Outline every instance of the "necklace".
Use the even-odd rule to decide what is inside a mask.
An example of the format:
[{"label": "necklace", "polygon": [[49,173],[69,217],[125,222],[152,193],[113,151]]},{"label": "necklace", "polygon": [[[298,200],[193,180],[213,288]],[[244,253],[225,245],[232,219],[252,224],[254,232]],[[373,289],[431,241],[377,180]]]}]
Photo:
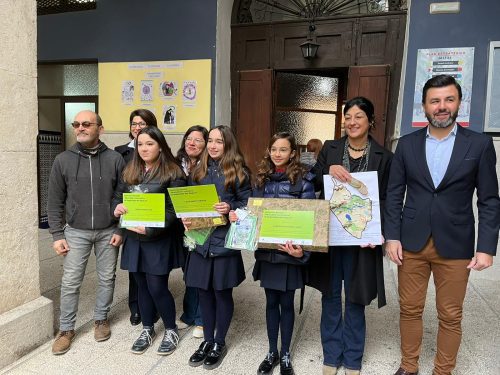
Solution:
[{"label": "necklace", "polygon": [[352,150],[357,152],[361,152],[366,150],[368,146],[368,141],[363,148],[358,149],[351,146],[349,142],[347,142],[347,147]]},{"label": "necklace", "polygon": [[351,167],[350,157],[349,153],[348,148],[352,149],[347,141],[344,146],[344,151],[342,161],[343,166],[347,171],[351,172],[362,172],[367,171],[368,163],[370,148],[370,142],[368,141],[365,147],[358,151],[364,151],[361,157],[357,159],[353,159],[352,161],[359,161],[356,167],[354,163],[352,170]]}]

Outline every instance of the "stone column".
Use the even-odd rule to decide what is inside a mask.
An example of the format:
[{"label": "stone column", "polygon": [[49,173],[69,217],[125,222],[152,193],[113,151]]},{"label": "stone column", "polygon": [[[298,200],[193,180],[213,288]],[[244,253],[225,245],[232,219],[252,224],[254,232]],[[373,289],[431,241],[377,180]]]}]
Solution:
[{"label": "stone column", "polygon": [[37,85],[36,2],[31,0],[3,0],[0,9],[0,39],[2,43],[2,52],[0,56],[0,122],[4,131],[0,139],[0,323],[0,369],[51,338],[53,334],[53,322],[52,301],[41,296],[39,281],[38,227],[37,180],[37,162],[36,139],[38,130],[37,119]]}]

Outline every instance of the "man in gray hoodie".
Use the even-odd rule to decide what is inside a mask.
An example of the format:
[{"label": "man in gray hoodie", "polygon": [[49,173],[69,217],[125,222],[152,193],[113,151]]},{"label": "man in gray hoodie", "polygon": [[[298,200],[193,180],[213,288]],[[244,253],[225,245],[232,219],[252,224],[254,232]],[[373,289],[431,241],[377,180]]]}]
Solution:
[{"label": "man in gray hoodie", "polygon": [[117,230],[116,221],[111,210],[111,203],[115,188],[119,181],[124,165],[123,156],[108,147],[98,139],[103,131],[102,121],[99,115],[91,111],[82,111],[77,114],[72,125],[77,139],[77,143],[57,156],[53,164],[49,180],[48,205],[48,219],[51,233],[53,237],[53,247],[58,255],[64,256],[62,281],[61,285],[60,328],[52,347],[53,354],[63,354],[67,352],[75,335],[74,330],[80,290],[89,256],[93,247],[96,257],[96,270],[98,282],[94,320],[94,336],[97,342],[107,340],[111,334],[107,317],[113,297],[118,248],[122,240]]}]

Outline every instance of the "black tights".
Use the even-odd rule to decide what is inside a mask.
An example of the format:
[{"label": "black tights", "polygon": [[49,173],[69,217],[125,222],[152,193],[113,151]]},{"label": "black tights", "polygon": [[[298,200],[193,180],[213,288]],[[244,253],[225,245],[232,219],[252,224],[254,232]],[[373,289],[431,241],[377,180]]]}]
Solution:
[{"label": "black tights", "polygon": [[[225,345],[225,338],[231,322],[234,310],[234,304],[232,296],[232,288],[221,290],[208,289],[210,290],[198,289],[199,295],[199,300],[203,324],[204,336],[204,340],[211,343],[215,342],[219,344]],[[214,337],[214,333],[216,330],[215,339]]]},{"label": "black tights", "polygon": [[156,312],[158,311],[163,321],[165,328],[172,329],[176,328],[175,319],[176,313],[175,306],[175,302],[171,293],[168,287],[168,282],[169,274],[165,275],[156,275],[140,272],[133,273],[138,286],[138,300],[143,326],[152,327],[156,318]]},{"label": "black tights", "polygon": [[266,319],[269,344],[269,351],[277,353],[278,351],[277,345],[279,329],[281,324],[281,353],[289,352],[293,331],[295,314],[294,309],[294,298],[295,290],[281,291],[265,288],[266,300]]}]

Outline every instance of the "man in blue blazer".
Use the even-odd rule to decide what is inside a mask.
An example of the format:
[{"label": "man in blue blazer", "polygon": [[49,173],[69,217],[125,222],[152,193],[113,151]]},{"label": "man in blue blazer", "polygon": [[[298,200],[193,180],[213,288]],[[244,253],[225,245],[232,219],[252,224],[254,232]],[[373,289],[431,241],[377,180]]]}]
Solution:
[{"label": "man in blue blazer", "polygon": [[[402,361],[396,375],[418,375],[418,362],[421,346],[423,328],[422,319],[428,282],[431,272],[434,278],[439,325],[433,375],[450,375],[456,364],[456,358],[461,339],[462,310],[470,269],[480,271],[491,266],[497,249],[500,221],[500,203],[496,170],[496,156],[491,137],[461,127],[456,122],[462,95],[460,86],[452,76],[440,75],[429,79],[423,88],[422,105],[429,123],[427,127],[402,137],[399,141],[392,163],[388,186],[385,210],[386,255],[398,266],[398,288],[400,299],[400,326]],[[475,252],[475,223],[472,202],[475,189],[477,191],[478,223],[477,247]]]}]

